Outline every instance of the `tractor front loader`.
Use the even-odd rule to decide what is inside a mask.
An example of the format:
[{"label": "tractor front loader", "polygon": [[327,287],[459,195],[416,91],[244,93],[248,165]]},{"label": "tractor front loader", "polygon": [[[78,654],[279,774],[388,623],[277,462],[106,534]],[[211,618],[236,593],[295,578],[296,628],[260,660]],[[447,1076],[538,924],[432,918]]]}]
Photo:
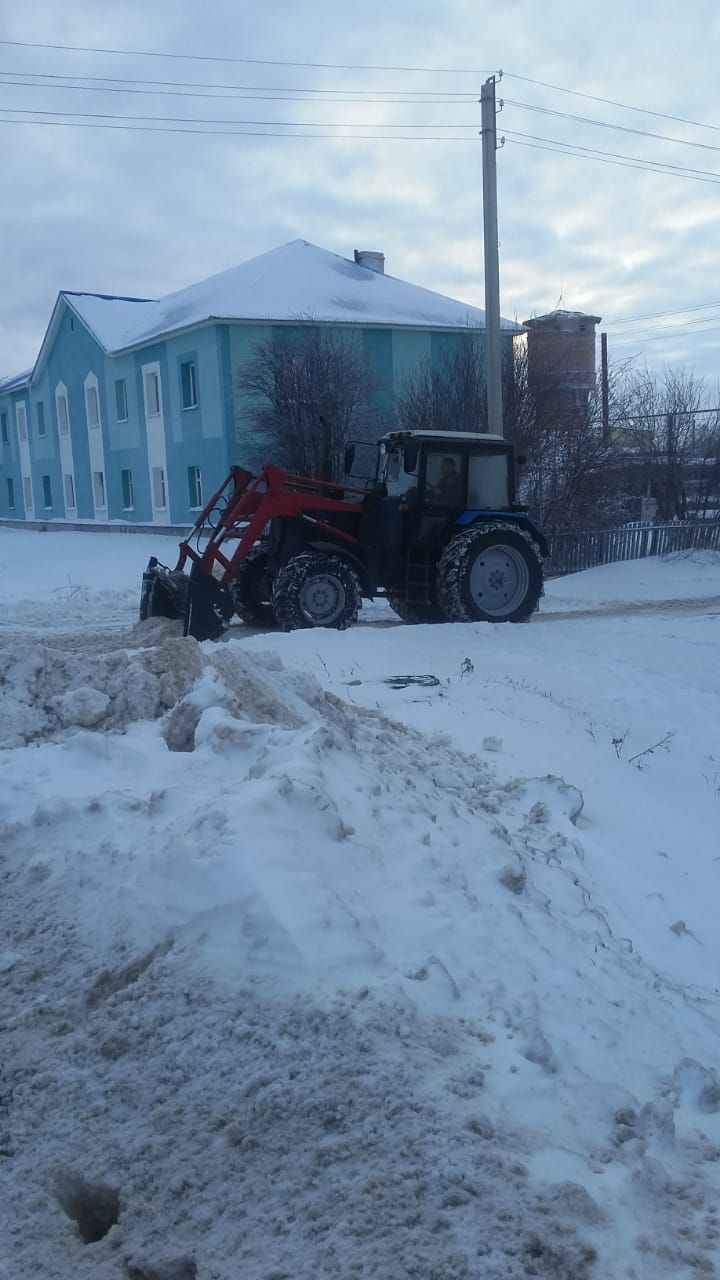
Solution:
[{"label": "tractor front loader", "polygon": [[[500,437],[463,433],[391,432],[379,441],[375,480],[370,488],[306,479],[267,464],[256,474],[236,466],[207,504],[187,538],[183,540],[174,570],[152,558],[143,577],[140,617],[183,618],[185,634],[201,640],[220,638],[235,613],[248,624],[287,630],[317,626],[344,629],[356,621],[362,598],[385,597],[403,620],[410,622],[473,621],[514,622],[527,620],[537,607],[543,588],[543,556],[547,555],[546,540],[515,500],[512,448]],[[353,447],[346,452],[346,471],[352,470]]]}]

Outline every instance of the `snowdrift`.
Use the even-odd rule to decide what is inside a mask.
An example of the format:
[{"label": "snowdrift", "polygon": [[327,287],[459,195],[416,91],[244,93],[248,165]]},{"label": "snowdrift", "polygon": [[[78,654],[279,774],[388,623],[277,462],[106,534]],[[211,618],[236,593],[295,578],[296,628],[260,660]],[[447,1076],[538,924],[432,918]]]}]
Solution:
[{"label": "snowdrift", "polygon": [[[719,1023],[714,976],[689,985],[668,953],[648,958],[617,925],[618,909],[606,899],[599,846],[578,790],[560,777],[501,778],[489,739],[481,759],[323,690],[314,677],[237,643],[201,647],[156,623],[130,647],[92,655],[35,645],[8,660],[2,687],[3,785],[0,801],[2,867],[12,926],[1,958],[7,1122],[0,1135],[11,1224],[0,1248],[10,1275],[60,1278],[340,1278],[449,1280],[713,1275],[717,1258],[720,1085],[715,1069]],[[651,886],[632,886],[626,914],[636,917]]]}]

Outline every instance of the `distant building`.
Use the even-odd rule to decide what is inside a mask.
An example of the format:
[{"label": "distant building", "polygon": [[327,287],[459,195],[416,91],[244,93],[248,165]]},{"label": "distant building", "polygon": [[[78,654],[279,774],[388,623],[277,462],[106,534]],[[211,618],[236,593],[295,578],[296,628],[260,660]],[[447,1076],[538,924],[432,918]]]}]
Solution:
[{"label": "distant building", "polygon": [[602,318],[575,311],[557,310],[546,314],[526,320],[523,326],[527,331],[527,348],[529,385],[541,420],[564,422],[571,421],[584,413],[596,382],[596,327]]},{"label": "distant building", "polygon": [[[384,274],[384,256],[375,252],[356,252],[352,261],[298,239],[204,281],[158,300],[60,292],[33,369],[0,383],[0,518],[189,524],[235,462],[256,465],[262,461],[234,384],[237,371],[260,341],[276,334],[290,335],[308,325],[323,325],[358,338],[382,395],[381,410],[393,424],[395,395],[424,360],[438,365],[463,342],[481,340],[486,321],[482,310]],[[503,320],[504,340],[509,351],[517,325]]]}]

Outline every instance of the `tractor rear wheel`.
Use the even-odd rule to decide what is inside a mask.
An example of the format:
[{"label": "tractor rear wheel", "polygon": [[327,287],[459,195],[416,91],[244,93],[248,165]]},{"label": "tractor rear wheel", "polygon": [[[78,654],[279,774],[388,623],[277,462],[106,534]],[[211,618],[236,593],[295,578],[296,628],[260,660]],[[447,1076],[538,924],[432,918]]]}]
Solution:
[{"label": "tractor rear wheel", "polygon": [[236,614],[248,625],[269,627],[277,625],[272,603],[272,586],[267,569],[267,554],[263,551],[252,551],[242,564],[231,589]]},{"label": "tractor rear wheel", "polygon": [[530,536],[510,522],[496,521],[477,525],[455,536],[445,549],[438,565],[438,596],[448,617],[452,621],[522,622],[527,620],[537,608],[543,592],[543,567],[539,549]]},{"label": "tractor rear wheel", "polygon": [[304,628],[321,627],[343,630],[357,621],[360,604],[360,589],[357,577],[350,565],[339,556],[323,553],[307,552],[294,557],[278,572],[273,585],[272,605],[278,623],[284,631]]}]

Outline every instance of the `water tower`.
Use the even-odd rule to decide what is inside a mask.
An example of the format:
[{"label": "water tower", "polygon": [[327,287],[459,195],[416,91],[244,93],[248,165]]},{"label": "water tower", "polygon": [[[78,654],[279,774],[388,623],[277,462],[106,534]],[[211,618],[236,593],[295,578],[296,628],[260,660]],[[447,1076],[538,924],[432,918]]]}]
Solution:
[{"label": "water tower", "polygon": [[526,320],[523,325],[527,332],[528,374],[529,382],[539,416],[546,421],[571,422],[584,415],[590,396],[596,386],[596,327],[602,318],[577,311],[557,310],[552,312]]}]

